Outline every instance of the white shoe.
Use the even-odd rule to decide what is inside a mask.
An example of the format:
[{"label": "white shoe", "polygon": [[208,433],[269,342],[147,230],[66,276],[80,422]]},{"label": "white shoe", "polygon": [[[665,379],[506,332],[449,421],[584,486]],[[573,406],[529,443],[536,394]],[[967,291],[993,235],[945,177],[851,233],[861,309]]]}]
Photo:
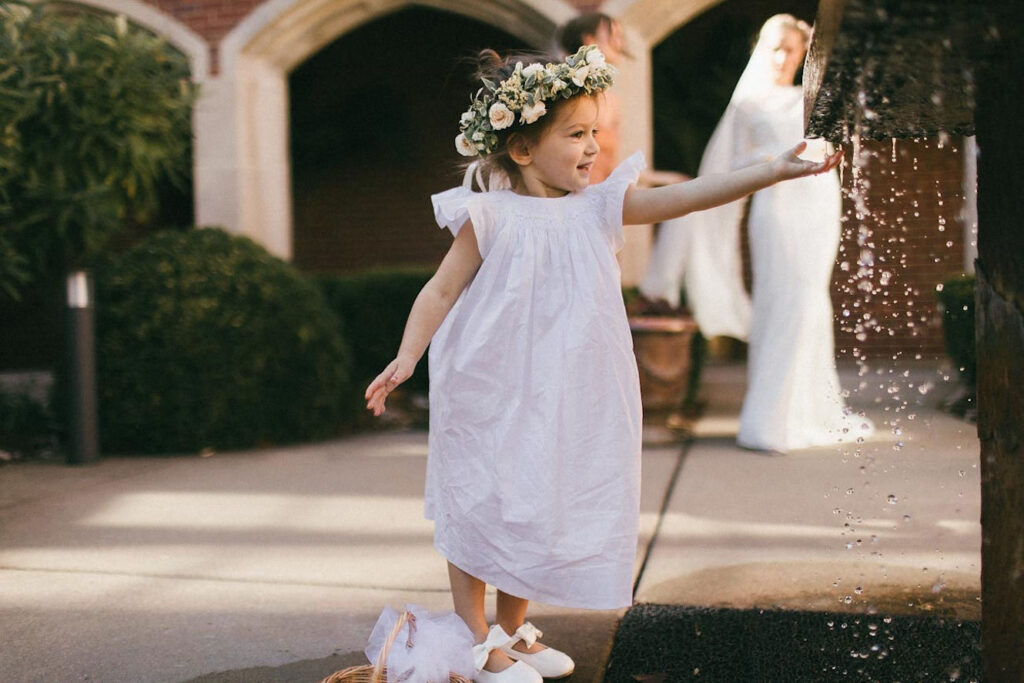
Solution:
[{"label": "white shoe", "polygon": [[490,672],[482,669],[474,676],[473,681],[480,683],[543,683],[543,679],[540,673],[523,662],[516,661],[511,666],[500,672]]},{"label": "white shoe", "polygon": [[521,640],[530,648],[543,634],[527,621],[516,632],[509,642],[501,647],[501,651],[514,660],[528,665],[535,670],[544,678],[557,679],[566,677],[572,674],[574,670],[574,661],[566,654],[549,646],[535,653],[526,653],[513,649],[513,645]]},{"label": "white shoe", "polygon": [[511,666],[500,672],[491,672],[483,669],[490,654],[494,650],[504,650],[505,645],[511,646],[517,639],[506,634],[500,625],[493,625],[485,641],[473,647],[473,655],[477,672],[472,679],[478,683],[543,683],[542,676],[534,669],[524,663],[516,661]]}]

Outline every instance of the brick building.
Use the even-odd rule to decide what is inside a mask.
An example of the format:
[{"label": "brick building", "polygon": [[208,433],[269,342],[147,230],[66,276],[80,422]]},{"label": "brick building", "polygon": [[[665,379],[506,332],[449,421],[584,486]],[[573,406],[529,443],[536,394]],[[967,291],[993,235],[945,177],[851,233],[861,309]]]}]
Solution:
[{"label": "brick building", "polygon": [[[701,69],[714,60],[714,21],[747,21],[754,29],[769,15],[786,10],[812,20],[816,3],[810,0],[609,0],[602,2],[547,0],[80,0],[80,4],[127,15],[132,22],[162,35],[187,56],[202,93],[195,115],[195,215],[197,224],[218,226],[249,235],[305,270],[348,270],[381,265],[439,262],[449,240],[433,227],[427,196],[456,182],[458,159],[451,145],[458,114],[464,107],[469,67],[458,59],[483,47],[547,49],[555,27],[582,9],[600,8],[621,20],[634,58],[622,67],[618,89],[625,103],[621,153],[642,149],[649,155],[665,142],[657,137],[652,112],[659,97],[673,96],[653,87],[658,49],[673,42],[701,45],[700,36],[713,52],[692,56]],[[870,216],[858,217],[850,200],[834,281],[838,354],[880,356],[942,353],[933,291],[945,279],[969,268],[973,258],[971,199],[963,190],[973,185],[969,139],[865,143],[857,160]],[[652,227],[630,228],[622,267],[627,283],[642,275],[650,247]],[[849,189],[854,174],[848,163],[844,178]]]}]

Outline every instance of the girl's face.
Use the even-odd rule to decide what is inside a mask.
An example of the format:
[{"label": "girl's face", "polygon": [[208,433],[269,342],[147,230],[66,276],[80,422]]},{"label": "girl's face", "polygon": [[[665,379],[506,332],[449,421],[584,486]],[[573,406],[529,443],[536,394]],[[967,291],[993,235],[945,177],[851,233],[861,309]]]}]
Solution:
[{"label": "girl's face", "polygon": [[595,137],[597,133],[598,103],[595,97],[579,96],[565,102],[558,110],[554,119],[537,142],[527,145],[525,151],[512,156],[519,166],[522,179],[523,191],[527,194],[540,197],[557,197],[584,189],[590,184],[590,171],[600,149]]},{"label": "girl's face", "polygon": [[806,47],[804,35],[800,30],[790,28],[783,31],[778,44],[772,55],[772,64],[776,85],[793,85],[797,71],[802,63],[806,52]]}]

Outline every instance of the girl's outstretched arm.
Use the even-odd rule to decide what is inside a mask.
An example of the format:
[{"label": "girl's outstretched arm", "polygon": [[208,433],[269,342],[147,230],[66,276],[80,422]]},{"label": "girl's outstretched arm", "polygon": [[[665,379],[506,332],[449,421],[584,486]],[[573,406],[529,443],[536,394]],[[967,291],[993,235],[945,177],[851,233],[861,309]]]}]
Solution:
[{"label": "girl's outstretched arm", "polygon": [[373,381],[366,390],[367,408],[377,416],[385,412],[385,402],[388,394],[410,377],[433,336],[463,290],[473,278],[482,261],[471,221],[467,221],[459,232],[437,271],[419,293],[411,309],[397,356]]},{"label": "girl's outstretched arm", "polygon": [[821,162],[812,162],[797,158],[807,145],[804,141],[794,148],[772,160],[727,173],[710,175],[696,178],[690,181],[661,187],[649,188],[630,187],[626,193],[623,205],[623,224],[643,224],[659,222],[731,202],[783,180],[826,172],[836,167],[842,158],[842,150],[828,156]]}]

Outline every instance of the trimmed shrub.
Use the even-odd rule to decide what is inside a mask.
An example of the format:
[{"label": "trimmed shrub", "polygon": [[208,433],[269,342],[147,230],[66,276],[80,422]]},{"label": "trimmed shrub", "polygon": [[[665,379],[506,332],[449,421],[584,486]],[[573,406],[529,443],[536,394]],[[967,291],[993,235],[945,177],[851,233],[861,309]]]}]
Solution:
[{"label": "trimmed shrub", "polygon": [[[409,313],[417,295],[434,273],[435,268],[408,267],[371,270],[349,275],[319,275],[316,279],[329,305],[342,323],[345,335],[352,352],[353,381],[362,389],[393,359],[398,350]],[[429,385],[426,357],[424,356],[413,375],[404,385],[412,393],[427,393]]]},{"label": "trimmed shrub", "polygon": [[975,387],[977,362],[975,343],[975,278],[969,274],[946,280],[937,294],[942,314],[942,324],[947,353],[956,365],[960,368],[963,381],[969,387]]},{"label": "trimmed shrub", "polygon": [[101,447],[104,452],[193,452],[204,448],[231,449],[328,437],[336,433],[345,412],[346,396],[352,392],[349,351],[339,331],[339,323],[312,282],[250,240],[211,228],[191,231],[160,233],[106,262],[97,271],[97,353]]}]

